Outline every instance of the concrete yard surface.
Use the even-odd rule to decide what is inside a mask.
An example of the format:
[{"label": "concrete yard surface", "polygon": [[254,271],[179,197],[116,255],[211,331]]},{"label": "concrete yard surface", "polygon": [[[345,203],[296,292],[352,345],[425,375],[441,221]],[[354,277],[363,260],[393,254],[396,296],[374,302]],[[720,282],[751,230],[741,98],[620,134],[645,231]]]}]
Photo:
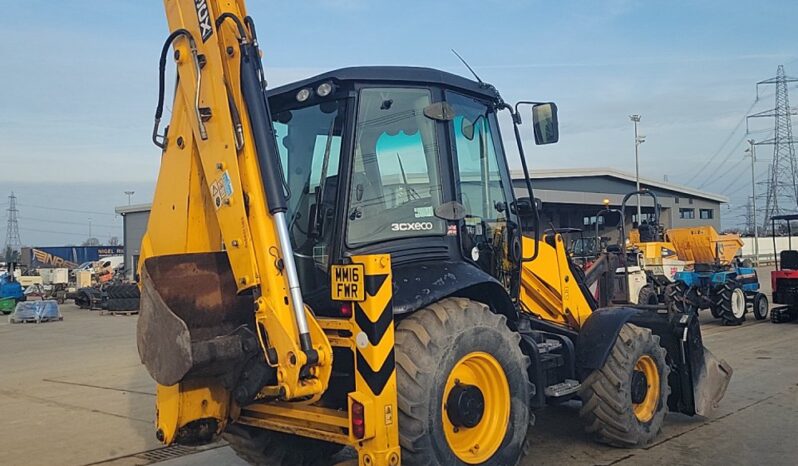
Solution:
[{"label": "concrete yard surface", "polygon": [[[0,317],[0,352],[3,356],[0,380],[0,465],[82,465],[97,464],[127,466],[160,463],[171,465],[243,465],[228,446],[218,443],[198,449],[182,447],[164,449],[154,438],[154,383],[140,364],[135,343],[136,316],[109,316],[63,304],[64,321],[39,324],[10,324]],[[798,465],[798,448],[792,438],[798,430],[798,360],[795,356],[798,323],[778,324],[753,320],[752,314],[741,327],[722,327],[704,311],[701,318],[705,344],[719,358],[727,359],[735,371],[726,396],[716,413],[707,419],[670,414],[659,440],[644,449],[630,450],[611,448],[594,443],[583,431],[578,416],[579,402],[571,402],[536,412],[536,424],[529,430],[529,454],[522,460],[521,465],[661,464],[700,465],[757,464]]]}]

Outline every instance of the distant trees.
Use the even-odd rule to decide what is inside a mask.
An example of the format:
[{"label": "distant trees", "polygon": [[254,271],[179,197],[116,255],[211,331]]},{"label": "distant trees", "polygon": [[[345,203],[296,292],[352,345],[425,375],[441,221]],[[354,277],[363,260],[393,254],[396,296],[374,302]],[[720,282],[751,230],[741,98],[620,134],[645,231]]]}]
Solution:
[{"label": "distant trees", "polygon": [[80,245],[85,246],[98,246],[100,245],[100,241],[96,238],[95,237],[91,237],[87,239]]}]

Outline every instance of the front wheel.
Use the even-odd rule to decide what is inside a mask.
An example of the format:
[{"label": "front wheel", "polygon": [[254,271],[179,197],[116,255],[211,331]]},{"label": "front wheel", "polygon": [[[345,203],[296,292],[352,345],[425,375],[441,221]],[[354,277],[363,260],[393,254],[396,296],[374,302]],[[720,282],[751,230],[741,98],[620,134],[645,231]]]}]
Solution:
[{"label": "front wheel", "polygon": [[670,369],[666,362],[666,350],[659,344],[660,338],[647,329],[628,323],[623,326],[603,367],[591,373],[583,382],[580,394],[583,404],[580,413],[587,432],[594,435],[598,441],[617,447],[638,447],[648,445],[660,432],[667,409],[667,400],[671,390],[668,381]]},{"label": "front wheel", "polygon": [[717,294],[717,298],[716,305],[720,313],[720,317],[725,325],[740,325],[745,320],[746,308],[746,298],[743,289],[737,284],[733,282],[728,282],[723,284]]},{"label": "front wheel", "polygon": [[767,318],[769,310],[769,305],[768,300],[766,295],[762,293],[758,293],[754,296],[753,303],[753,311],[754,315],[757,320],[763,320]]},{"label": "front wheel", "polygon": [[396,330],[396,362],[399,399],[399,428],[403,464],[412,465],[515,465],[521,456],[529,421],[530,386],[527,369],[529,360],[520,349],[520,336],[507,327],[505,317],[493,313],[485,304],[461,298],[447,298],[420,310],[400,322]]}]

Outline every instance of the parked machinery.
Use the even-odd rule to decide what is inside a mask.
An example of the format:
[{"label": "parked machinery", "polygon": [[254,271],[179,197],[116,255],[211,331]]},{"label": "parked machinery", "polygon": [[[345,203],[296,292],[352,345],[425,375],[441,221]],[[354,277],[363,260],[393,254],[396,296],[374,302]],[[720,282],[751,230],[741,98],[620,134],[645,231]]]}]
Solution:
[{"label": "parked machinery", "polygon": [[648,285],[657,297],[658,302],[665,302],[666,294],[666,287],[674,283],[678,272],[684,270],[688,262],[678,255],[675,247],[666,237],[664,228],[661,223],[660,206],[655,192],[645,189],[626,194],[622,200],[621,211],[626,212],[628,202],[633,196],[646,195],[652,198],[654,206],[654,215],[650,222],[639,218],[637,225],[630,231],[629,240],[626,246],[628,250],[637,253],[639,267],[646,273]]},{"label": "parked machinery", "polygon": [[[434,69],[406,67],[364,67],[336,70],[266,92],[254,23],[241,0],[165,0],[170,33],[161,54],[159,97],[152,140],[163,150],[151,215],[141,250],[141,306],[137,336],[140,358],[157,384],[156,436],[164,443],[206,443],[222,433],[238,455],[255,464],[309,465],[348,446],[356,450],[361,465],[516,464],[523,451],[532,409],[580,397],[587,431],[605,443],[628,447],[648,444],[657,436],[668,410],[689,414],[706,414],[723,396],[732,370],[704,349],[696,316],[623,307],[597,309],[557,233],[542,235],[520,134],[522,121],[531,120],[537,145],[558,141],[556,105],[538,102],[505,103],[494,87]],[[500,111],[510,116],[529,197],[516,198],[497,121]],[[178,80],[168,130],[161,131],[167,57],[176,59]],[[534,224],[529,236],[521,234],[522,217]]]},{"label": "parked machinery", "polygon": [[700,309],[709,309],[714,317],[722,319],[724,325],[738,325],[743,323],[750,304],[757,321],[767,318],[769,307],[767,297],[760,290],[756,268],[743,265],[736,256],[743,244],[738,235],[719,235],[712,226],[701,226],[669,229],[666,234],[667,239],[672,243],[679,257],[693,263],[693,269],[676,273],[676,282],[668,288],[668,299],[687,312],[695,312]]},{"label": "parked machinery", "polygon": [[6,315],[11,313],[17,303],[26,299],[22,286],[15,275],[16,264],[12,262],[8,264],[7,270],[0,275],[0,312]]},{"label": "parked machinery", "polygon": [[[792,246],[791,221],[798,220],[798,213],[771,217],[774,256],[775,260],[775,270],[771,271],[771,282],[773,303],[780,305],[773,308],[771,312],[771,321],[775,323],[787,322],[798,318],[798,251],[794,250]],[[779,251],[777,247],[776,234],[777,222],[785,222],[788,245],[787,249]]]}]

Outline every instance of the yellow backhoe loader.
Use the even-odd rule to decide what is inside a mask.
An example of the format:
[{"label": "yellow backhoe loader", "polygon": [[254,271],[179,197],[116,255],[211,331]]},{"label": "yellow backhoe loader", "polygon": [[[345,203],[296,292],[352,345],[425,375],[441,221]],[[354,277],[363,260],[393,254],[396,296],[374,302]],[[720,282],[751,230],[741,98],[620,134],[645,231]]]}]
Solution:
[{"label": "yellow backhoe loader", "polygon": [[[608,444],[635,447],[653,441],[668,410],[703,415],[722,397],[732,371],[704,349],[695,316],[627,308],[597,309],[567,256],[560,234],[540,235],[537,207],[527,176],[528,197],[515,198],[497,120],[499,111],[511,115],[524,173],[528,173],[521,142],[522,109],[527,109],[538,145],[558,140],[556,105],[529,101],[509,106],[491,85],[431,69],[404,67],[345,68],[267,91],[255,25],[241,0],[165,0],[170,33],[161,53],[159,96],[152,139],[163,152],[151,215],[142,247],[141,302],[137,339],[141,360],[158,385],[156,435],[163,443],[199,444],[223,435],[239,455],[252,463],[270,465],[319,464],[346,446],[353,448],[361,465],[468,464],[513,465],[521,458],[532,410],[553,402],[580,397],[587,430]],[[169,125],[161,129],[165,95],[165,67],[170,60],[177,65],[177,82]]]}]

